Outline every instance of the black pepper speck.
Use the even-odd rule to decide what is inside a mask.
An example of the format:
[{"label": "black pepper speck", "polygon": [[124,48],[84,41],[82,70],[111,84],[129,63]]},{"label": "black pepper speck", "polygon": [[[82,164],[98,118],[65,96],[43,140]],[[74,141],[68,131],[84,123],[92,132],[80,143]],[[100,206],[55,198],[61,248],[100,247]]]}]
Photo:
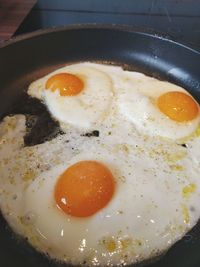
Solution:
[{"label": "black pepper speck", "polygon": [[99,137],[100,133],[98,130],[94,130],[94,131],[83,134],[81,134],[81,136],[92,137]]}]

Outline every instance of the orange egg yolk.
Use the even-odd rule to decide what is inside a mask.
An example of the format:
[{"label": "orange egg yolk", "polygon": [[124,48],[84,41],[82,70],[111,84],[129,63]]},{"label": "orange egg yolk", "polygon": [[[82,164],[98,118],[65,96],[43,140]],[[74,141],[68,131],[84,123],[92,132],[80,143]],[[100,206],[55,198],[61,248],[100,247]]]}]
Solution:
[{"label": "orange egg yolk", "polygon": [[84,83],[83,82],[80,78],[73,74],[67,73],[60,73],[52,76],[47,80],[46,85],[46,89],[51,89],[49,90],[54,91],[58,89],[61,96],[73,96],[78,94],[82,91],[84,87]]},{"label": "orange egg yolk", "polygon": [[107,205],[112,198],[115,188],[115,183],[114,178],[110,170],[106,166],[99,162],[95,161],[80,161],[71,166],[67,169],[64,172],[59,178],[56,185],[54,194],[56,202],[58,207],[63,210],[67,214],[77,217],[85,217],[90,216],[94,214]]},{"label": "orange egg yolk", "polygon": [[182,92],[175,91],[171,91],[164,94],[159,97],[157,101],[157,104],[160,110],[171,119],[177,122],[185,122],[190,121],[197,117],[199,111],[199,107],[195,100],[189,95]]}]

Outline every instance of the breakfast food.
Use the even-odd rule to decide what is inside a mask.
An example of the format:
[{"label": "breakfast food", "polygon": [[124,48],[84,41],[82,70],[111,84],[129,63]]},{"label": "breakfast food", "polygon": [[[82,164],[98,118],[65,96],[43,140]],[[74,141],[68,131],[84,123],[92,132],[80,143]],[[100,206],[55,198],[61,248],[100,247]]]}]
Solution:
[{"label": "breakfast food", "polygon": [[[32,83],[27,92],[32,96],[37,98],[43,101],[54,118],[64,125],[70,124],[82,128],[90,129],[97,122],[102,120],[109,108],[113,96],[111,80],[107,74],[89,66],[82,64],[74,64],[76,65],[67,66]],[[59,90],[56,90],[58,86]]]},{"label": "breakfast food", "polygon": [[[124,71],[119,67],[104,66],[99,64],[81,63],[64,67],[32,83],[28,89],[28,94],[43,101],[53,117],[60,122],[62,128],[66,127],[70,124],[88,130],[94,128],[96,123],[102,122],[110,112],[111,102],[115,102],[123,116],[132,122],[136,128],[149,135],[157,135],[173,139],[179,139],[188,136],[194,132],[200,121],[200,117],[198,104],[187,91],[177,85],[155,79],[136,72]],[[60,89],[55,90],[56,86]],[[77,78],[79,83],[75,82]]]},{"label": "breakfast food", "polygon": [[2,213],[14,231],[23,236],[39,251],[48,255],[52,258],[66,263],[105,266],[124,265],[145,260],[163,253],[195,225],[200,217],[200,190],[199,175],[200,151],[196,148],[200,145],[199,122],[200,117],[198,104],[186,90],[170,83],[162,82],[139,73],[126,71],[119,67],[90,63],[79,63],[62,68],[32,83],[28,89],[28,94],[41,100],[46,106],[53,118],[58,121],[64,133],[44,143],[32,146],[24,146],[24,138],[26,131],[26,119],[24,115],[6,116],[0,125],[0,139],[1,143],[0,154],[0,206]]}]

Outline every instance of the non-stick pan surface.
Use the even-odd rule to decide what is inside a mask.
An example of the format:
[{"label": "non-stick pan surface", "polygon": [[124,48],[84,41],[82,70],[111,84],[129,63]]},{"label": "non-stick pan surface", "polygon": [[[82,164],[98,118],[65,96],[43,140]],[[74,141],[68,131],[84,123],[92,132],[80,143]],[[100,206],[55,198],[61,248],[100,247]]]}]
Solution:
[{"label": "non-stick pan surface", "polygon": [[[151,31],[140,30],[125,27],[107,26],[76,26],[42,31],[16,38],[1,45],[0,52],[0,118],[11,112],[23,110],[24,100],[24,92],[31,81],[40,77],[58,67],[68,63],[84,61],[96,61],[116,64],[132,70],[136,70],[155,77],[173,82],[184,87],[200,102],[200,53],[196,51]],[[0,215],[0,266],[3,267],[60,267],[60,264],[50,261],[45,257],[36,252],[25,243],[15,238],[3,219]],[[147,263],[147,267],[200,267],[200,222],[180,241],[173,246],[169,251],[155,262]],[[13,110],[13,107],[18,107],[18,109]]]}]

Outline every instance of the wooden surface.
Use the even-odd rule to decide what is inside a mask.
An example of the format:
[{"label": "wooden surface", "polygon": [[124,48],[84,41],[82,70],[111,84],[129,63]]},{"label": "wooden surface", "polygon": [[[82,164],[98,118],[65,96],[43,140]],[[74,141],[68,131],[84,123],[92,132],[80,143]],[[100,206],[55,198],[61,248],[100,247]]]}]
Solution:
[{"label": "wooden surface", "polygon": [[80,23],[119,24],[132,25],[138,27],[147,27],[167,34],[173,37],[179,41],[200,49],[200,0],[38,0],[36,4],[21,26],[17,33],[19,34],[39,29]]},{"label": "wooden surface", "polygon": [[15,32],[24,19],[30,11],[31,9],[37,1],[35,0],[0,0],[0,41],[2,40],[9,39]]}]

